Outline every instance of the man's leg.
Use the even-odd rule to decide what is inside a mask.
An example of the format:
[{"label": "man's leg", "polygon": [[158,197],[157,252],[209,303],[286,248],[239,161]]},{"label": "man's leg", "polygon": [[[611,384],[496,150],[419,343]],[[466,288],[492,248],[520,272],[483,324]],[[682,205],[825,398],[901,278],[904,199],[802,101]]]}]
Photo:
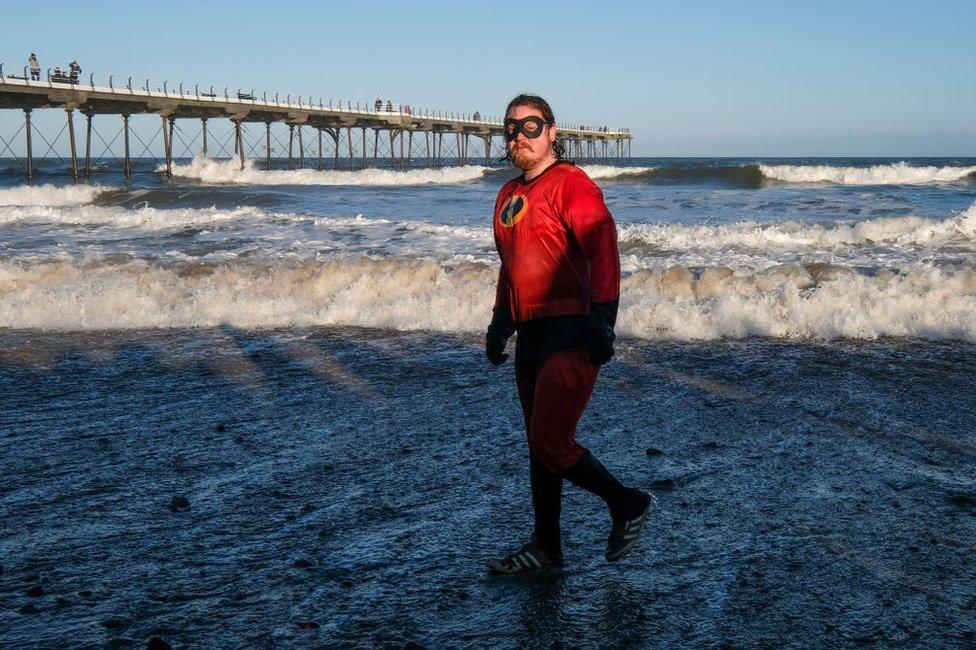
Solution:
[{"label": "man's leg", "polygon": [[[530,445],[530,479],[534,516],[534,536],[540,547],[557,563],[562,564],[560,525],[561,499],[563,477],[557,473],[550,470],[537,458],[532,454]],[[520,400],[525,421],[527,434],[531,425],[536,388],[536,374],[517,373],[516,378]]]},{"label": "man's leg", "polygon": [[[491,572],[499,574],[517,574],[542,570],[554,570],[563,565],[560,541],[559,524],[562,478],[559,474],[549,470],[536,458],[530,454],[530,479],[535,522],[533,538],[520,549],[502,558],[488,560],[488,567]],[[536,374],[516,372],[516,382],[526,424],[527,431],[533,418],[536,387]]]},{"label": "man's leg", "polygon": [[534,513],[534,538],[539,546],[557,565],[562,563],[560,522],[562,489],[563,477],[559,474],[551,471],[536,458],[530,456],[530,475]]},{"label": "man's leg", "polygon": [[599,496],[607,505],[614,522],[607,558],[618,559],[631,549],[642,526],[650,503],[650,497],[641,491],[624,486],[594,458],[592,454],[575,440],[576,426],[591,396],[599,368],[591,364],[585,350],[563,350],[550,355],[540,366],[536,383],[530,427],[530,446],[534,455],[549,468],[559,473],[573,484]]}]

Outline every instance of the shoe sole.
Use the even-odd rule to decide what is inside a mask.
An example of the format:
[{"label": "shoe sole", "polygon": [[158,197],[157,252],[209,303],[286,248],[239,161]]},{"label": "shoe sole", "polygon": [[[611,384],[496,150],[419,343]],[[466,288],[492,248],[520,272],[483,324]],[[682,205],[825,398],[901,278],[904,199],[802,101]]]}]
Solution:
[{"label": "shoe sole", "polygon": [[497,565],[492,565],[490,562],[487,567],[489,574],[493,576],[543,576],[562,573],[562,567],[556,566],[550,566],[536,567],[529,569],[523,569],[512,571],[508,571],[497,568]]},{"label": "shoe sole", "polygon": [[629,543],[613,554],[608,553],[604,556],[608,562],[616,562],[630,554],[634,549],[648,518],[649,513],[654,502],[652,497],[646,508],[639,516],[638,528],[634,537]]}]

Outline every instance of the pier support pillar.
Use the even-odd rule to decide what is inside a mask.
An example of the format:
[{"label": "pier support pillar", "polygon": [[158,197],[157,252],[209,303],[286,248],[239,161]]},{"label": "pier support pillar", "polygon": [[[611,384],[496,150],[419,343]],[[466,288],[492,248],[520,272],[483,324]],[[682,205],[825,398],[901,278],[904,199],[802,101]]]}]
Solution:
[{"label": "pier support pillar", "polygon": [[[123,172],[124,180],[128,183],[131,179],[131,163],[129,137],[129,114],[123,114],[123,141],[124,153]],[[163,123],[164,149],[166,146],[166,122],[164,117]]]},{"label": "pier support pillar", "polygon": [[332,138],[334,142],[334,170],[337,170],[339,166],[339,138],[340,134],[338,126],[333,133],[333,131],[329,131],[329,133]]},{"label": "pier support pillar", "polygon": [[[166,164],[166,175],[167,179],[172,179],[172,124],[173,120],[165,115],[161,115],[162,123],[164,145],[164,149]],[[127,116],[125,116],[125,123],[127,127],[128,121]],[[126,165],[128,169],[128,161]]]},{"label": "pier support pillar", "polygon": [[431,162],[430,137],[430,133],[426,131],[424,132],[425,138],[425,152],[428,169],[432,166]]},{"label": "pier support pillar", "polygon": [[271,121],[266,122],[266,166],[267,170],[271,170]]},{"label": "pier support pillar", "polygon": [[396,167],[395,145],[396,131],[392,129],[390,131],[390,163],[391,169],[395,169]]},{"label": "pier support pillar", "polygon": [[350,171],[355,170],[354,163],[354,155],[353,142],[352,129],[350,126],[347,130],[347,140],[349,152],[349,167]]},{"label": "pier support pillar", "polygon": [[235,147],[239,157],[240,170],[244,171],[245,165],[245,156],[243,144],[242,128],[242,124],[240,120],[234,120],[235,130]]},{"label": "pier support pillar", "polygon": [[289,133],[288,152],[288,156],[287,169],[290,170],[292,169],[292,157],[293,149],[294,129],[294,125],[289,125]]},{"label": "pier support pillar", "polygon": [[71,170],[73,179],[76,183],[79,180],[77,154],[75,137],[73,123],[73,109],[66,109],[68,133],[70,147],[71,161]]},{"label": "pier support pillar", "polygon": [[323,171],[323,138],[322,129],[318,127],[317,131],[318,135],[318,153],[317,168],[319,171]]},{"label": "pier support pillar", "polygon": [[299,164],[299,169],[305,169],[305,162],[304,147],[302,125],[298,125],[297,129],[299,149],[299,155],[300,159]]},{"label": "pier support pillar", "polygon": [[28,184],[32,184],[34,176],[33,167],[32,141],[31,124],[31,109],[24,109],[25,118],[27,167],[26,172],[27,180]]},{"label": "pier support pillar", "polygon": [[374,128],[374,142],[373,161],[373,165],[375,168],[378,164],[378,144],[379,130]]},{"label": "pier support pillar", "polygon": [[201,118],[202,138],[202,156],[206,159],[208,152],[208,139],[207,118],[203,117],[205,118]]},{"label": "pier support pillar", "polygon": [[92,121],[93,113],[89,111],[85,112],[86,118],[86,134],[85,157],[85,176],[86,180],[89,180],[91,175],[91,147]]},{"label": "pier support pillar", "polygon": [[362,148],[361,169],[365,169],[367,165],[367,160],[366,133],[366,128],[362,127],[361,131],[362,139]]}]

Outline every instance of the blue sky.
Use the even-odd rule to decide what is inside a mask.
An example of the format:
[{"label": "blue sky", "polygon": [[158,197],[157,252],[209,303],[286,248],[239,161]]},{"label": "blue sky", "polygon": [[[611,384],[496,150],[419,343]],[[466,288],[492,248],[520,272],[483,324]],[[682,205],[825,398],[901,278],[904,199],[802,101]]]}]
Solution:
[{"label": "blue sky", "polygon": [[[311,2],[87,2],[5,3],[0,60],[20,67],[33,49],[45,67],[78,59],[86,70],[193,83],[197,81],[352,99],[388,98],[418,107],[497,114],[514,92],[533,89],[550,99],[559,120],[629,126],[635,134],[634,155],[922,155],[945,156],[976,155],[976,2],[651,2],[333,3]],[[0,133],[10,136],[22,118],[13,111],[0,111]]]}]

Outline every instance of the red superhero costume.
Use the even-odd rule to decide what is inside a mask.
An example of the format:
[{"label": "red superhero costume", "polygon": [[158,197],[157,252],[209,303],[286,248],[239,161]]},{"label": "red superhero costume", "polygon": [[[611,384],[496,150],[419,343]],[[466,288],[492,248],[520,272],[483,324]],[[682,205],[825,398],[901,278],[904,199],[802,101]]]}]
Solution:
[{"label": "red superhero costume", "polygon": [[602,193],[583,171],[570,163],[559,161],[533,180],[526,182],[520,177],[508,182],[499,193],[495,204],[494,235],[501,262],[495,307],[507,307],[515,325],[543,317],[590,314],[590,303],[604,303],[617,300],[619,295],[620,271],[615,224],[604,203]]},{"label": "red superhero costume", "polygon": [[501,261],[492,328],[518,332],[516,355],[516,380],[526,422],[530,453],[552,471],[559,472],[573,465],[588,451],[575,441],[575,427],[589,399],[598,373],[591,351],[594,336],[608,346],[612,343],[620,279],[620,269],[615,225],[599,189],[584,172],[569,162],[559,161],[529,182],[520,177],[508,182],[499,193],[495,206],[494,235]]}]

